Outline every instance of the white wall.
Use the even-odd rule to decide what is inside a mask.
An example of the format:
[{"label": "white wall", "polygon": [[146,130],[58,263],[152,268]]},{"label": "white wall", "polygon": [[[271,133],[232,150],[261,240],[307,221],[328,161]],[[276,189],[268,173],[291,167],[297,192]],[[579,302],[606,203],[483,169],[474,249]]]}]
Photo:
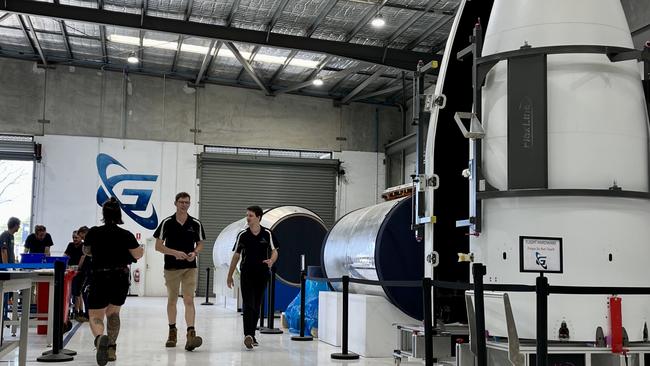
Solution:
[{"label": "white wall", "polygon": [[345,170],[345,174],[340,177],[338,182],[337,193],[336,215],[337,219],[349,212],[364,207],[370,206],[382,201],[381,194],[385,187],[385,170],[384,153],[379,153],[352,151],[337,152],[333,154],[333,158],[341,160],[341,169]]},{"label": "white wall", "polygon": [[[123,204],[133,204],[138,197],[124,194],[124,189],[144,189],[153,191],[145,211],[135,211],[138,216],[149,217],[155,209],[159,221],[173,213],[175,209],[173,205],[175,194],[180,191],[186,191],[195,198],[189,214],[194,215],[198,212],[198,190],[196,178],[196,148],[193,144],[178,143],[50,135],[36,138],[43,146],[43,161],[36,165],[36,177],[33,222],[47,227],[54,241],[53,254],[62,254],[70,240],[71,232],[83,225],[92,226],[101,224],[101,208],[97,202],[98,189],[107,189],[99,177],[96,160],[99,153],[109,154],[124,166],[111,165],[107,170],[108,177],[124,174],[141,174],[158,176],[154,182],[123,181],[115,185],[113,191]],[[142,259],[133,269],[140,268],[141,281],[132,285],[132,292],[143,295],[145,277],[149,274],[160,279],[151,290],[160,295],[165,293],[162,277],[162,253]],[[146,228],[123,213],[124,228],[134,233],[141,244],[146,244],[155,229]]]},{"label": "white wall", "polygon": [[[83,225],[92,226],[101,224],[101,208],[97,202],[98,189],[107,189],[100,178],[97,165],[97,156],[101,153],[108,154],[121,163],[124,168],[112,164],[107,170],[107,178],[127,174],[157,175],[156,181],[148,182],[123,181],[115,185],[113,192],[125,204],[134,203],[137,197],[125,194],[122,190],[135,188],[152,190],[151,200],[144,211],[138,212],[139,216],[147,217],[155,210],[159,221],[175,211],[173,204],[175,193],[186,190],[193,198],[190,214],[198,217],[199,193],[196,174],[197,159],[195,155],[202,150],[202,146],[186,143],[164,142],[53,135],[48,135],[36,138],[43,146],[43,161],[36,165],[36,179],[33,223],[46,225],[54,240],[53,254],[61,255],[70,239],[71,232]],[[338,181],[336,206],[337,218],[353,210],[380,202],[385,183],[384,154],[354,151],[334,152],[334,158],[339,159],[346,174]],[[166,292],[163,280],[163,256],[153,250],[152,234],[154,230],[145,228],[124,213],[124,228],[134,233],[145,247],[146,256],[133,267],[141,272],[140,282],[132,285],[132,293],[151,296],[164,296]]]}]

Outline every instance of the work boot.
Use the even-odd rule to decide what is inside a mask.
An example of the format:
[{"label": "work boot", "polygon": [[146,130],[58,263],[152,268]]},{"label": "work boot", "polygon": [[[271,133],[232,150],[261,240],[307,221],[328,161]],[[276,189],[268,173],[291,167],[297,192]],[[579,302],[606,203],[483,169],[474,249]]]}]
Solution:
[{"label": "work boot", "polygon": [[187,338],[185,348],[188,351],[192,351],[196,348],[200,347],[202,344],[202,338],[198,336],[196,336],[196,331],[194,329],[187,331]]},{"label": "work boot", "polygon": [[116,344],[114,344],[108,346],[108,355],[107,359],[109,362],[112,361],[116,361]]},{"label": "work boot", "polygon": [[97,348],[96,355],[96,361],[99,366],[105,366],[108,362],[108,345],[109,339],[107,335],[101,335],[96,337],[95,342],[96,350]]},{"label": "work boot", "polygon": [[166,342],[166,347],[176,347],[177,339],[177,329],[175,328],[171,328],[170,330],[169,328],[169,333],[168,338]]},{"label": "work boot", "polygon": [[249,350],[252,350],[254,346],[253,345],[253,341],[254,343],[253,337],[249,335],[246,335],[244,339],[244,343],[245,347]]}]

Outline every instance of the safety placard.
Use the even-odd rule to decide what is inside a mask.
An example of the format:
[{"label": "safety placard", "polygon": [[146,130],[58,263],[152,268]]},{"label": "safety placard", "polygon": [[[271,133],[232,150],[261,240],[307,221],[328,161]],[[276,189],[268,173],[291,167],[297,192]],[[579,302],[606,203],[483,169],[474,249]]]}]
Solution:
[{"label": "safety placard", "polygon": [[563,261],[562,238],[544,237],[520,236],[520,272],[530,272],[563,273]]}]

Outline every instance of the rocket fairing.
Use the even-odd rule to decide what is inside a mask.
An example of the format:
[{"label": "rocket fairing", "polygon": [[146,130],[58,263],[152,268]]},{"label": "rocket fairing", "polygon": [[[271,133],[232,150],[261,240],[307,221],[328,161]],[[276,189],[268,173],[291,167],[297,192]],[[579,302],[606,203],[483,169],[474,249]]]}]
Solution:
[{"label": "rocket fairing", "polygon": [[[482,200],[482,229],[479,236],[471,236],[470,247],[476,261],[487,266],[486,283],[534,284],[537,274],[520,272],[520,236],[561,238],[563,245],[563,273],[547,274],[550,285],[583,286],[648,287],[647,261],[650,256],[650,200],[641,196],[649,191],[648,150],[648,119],[637,61],[611,62],[605,54],[587,53],[582,54],[550,54],[545,57],[545,66],[516,80],[508,80],[508,72],[514,72],[515,62],[500,61],[487,75],[482,91],[482,113],[479,117],[485,131],[481,151],[484,182],[499,191],[536,190],[573,190],[560,196],[539,194],[504,196]],[[528,47],[542,47],[586,45],[634,48],[620,0],[495,0],[484,40],[482,57]],[[550,295],[549,300],[548,323],[548,340],[557,340],[562,322],[566,323],[572,341],[594,341],[597,327],[609,330],[607,296]],[[622,296],[623,326],[631,341],[642,341],[644,326],[650,316],[650,298],[646,296]],[[535,338],[535,294],[514,293],[509,296],[520,338]],[[503,308],[503,304],[486,300],[486,330],[493,336],[507,336],[505,325],[498,316],[489,316]],[[544,79],[546,109],[524,99],[525,95],[508,92],[520,87],[525,89]],[[606,193],[587,196],[584,191],[606,192],[612,188],[639,193],[630,197]],[[515,150],[533,154],[537,160],[518,157]],[[509,120],[516,112],[521,120],[514,128]],[[531,178],[540,172],[539,179]]]}]

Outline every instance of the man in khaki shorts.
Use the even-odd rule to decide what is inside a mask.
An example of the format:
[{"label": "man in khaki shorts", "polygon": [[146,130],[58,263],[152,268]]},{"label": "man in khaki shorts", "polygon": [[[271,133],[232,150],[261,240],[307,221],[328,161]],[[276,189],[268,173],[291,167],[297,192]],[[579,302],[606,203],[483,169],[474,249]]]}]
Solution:
[{"label": "man in khaki shorts", "polygon": [[179,287],[182,291],[187,329],[187,337],[185,347],[186,351],[191,351],[198,347],[202,344],[202,338],[197,336],[194,326],[195,322],[195,314],[194,299],[197,283],[197,269],[196,260],[198,253],[202,250],[205,237],[203,226],[199,220],[190,216],[188,210],[190,203],[190,195],[185,192],[181,192],[176,195],[174,204],[176,208],[175,214],[162,220],[154,234],[156,241],[156,250],[165,254],[164,275],[168,294],[167,311],[169,323],[169,334],[166,343],[166,347],[175,347],[177,342],[177,330],[176,326],[177,304],[179,293]]}]

